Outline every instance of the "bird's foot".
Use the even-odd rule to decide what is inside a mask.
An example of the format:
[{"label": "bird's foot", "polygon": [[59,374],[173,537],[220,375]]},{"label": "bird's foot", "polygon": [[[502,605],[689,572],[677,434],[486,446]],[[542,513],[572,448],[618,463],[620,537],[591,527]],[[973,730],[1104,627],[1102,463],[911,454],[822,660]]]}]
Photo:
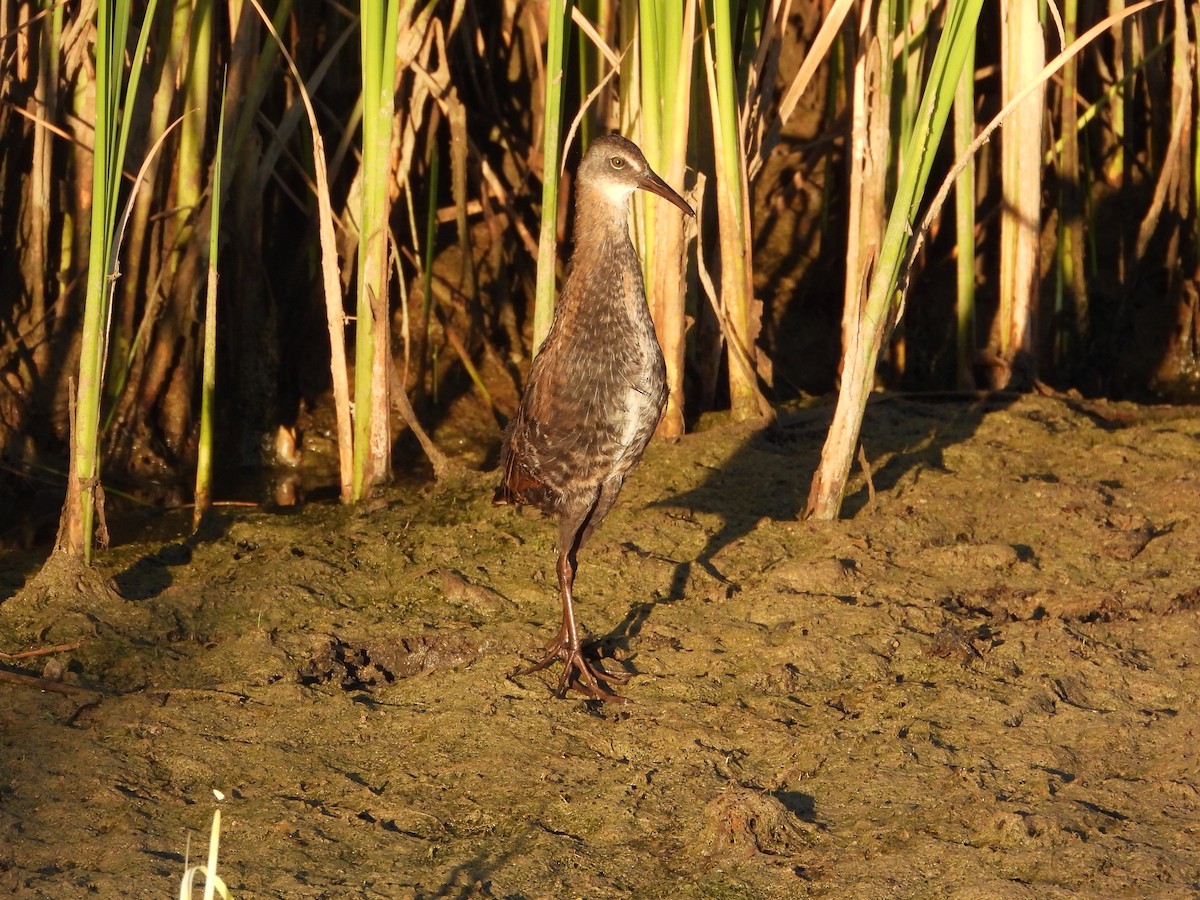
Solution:
[{"label": "bird's foot", "polygon": [[605,669],[597,658],[595,664],[587,658],[586,651],[591,645],[580,644],[572,648],[570,642],[561,635],[548,646],[547,656],[532,666],[516,671],[515,675],[526,675],[545,669],[557,661],[562,661],[563,668],[555,694],[561,698],[565,697],[568,690],[572,688],[593,699],[623,704],[629,700],[609,689],[609,684],[623,685],[628,682],[631,674],[622,672],[611,672]]}]

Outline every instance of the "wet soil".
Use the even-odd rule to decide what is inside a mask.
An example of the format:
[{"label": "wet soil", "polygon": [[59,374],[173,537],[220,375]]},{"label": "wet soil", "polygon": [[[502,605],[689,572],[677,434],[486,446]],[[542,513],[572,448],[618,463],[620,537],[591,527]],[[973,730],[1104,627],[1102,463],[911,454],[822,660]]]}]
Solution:
[{"label": "wet soil", "polygon": [[1200,887],[1200,407],[1158,408],[1031,396],[982,399],[881,397],[869,407],[864,436],[872,483],[856,472],[841,522],[797,522],[829,418],[828,407],[784,411],[774,427],[711,422],[675,445],[656,444],[580,561],[580,611],[610,665],[632,672],[623,707],[551,695],[558,671],[512,676],[557,629],[552,526],[536,514],[490,506],[491,478],[474,474],[434,492],[391,494],[357,511],[315,504],[291,515],[234,509],[197,538],[125,545],[101,555],[100,579],[42,578],[40,591],[17,593],[42,560],[13,553],[0,559],[0,651],[80,641],[74,651],[5,662],[5,666],[99,693],[57,694],[0,682],[0,890],[26,898],[174,895],[188,850],[197,861],[222,790],[221,872],[237,897],[939,897],[1192,896]]}]

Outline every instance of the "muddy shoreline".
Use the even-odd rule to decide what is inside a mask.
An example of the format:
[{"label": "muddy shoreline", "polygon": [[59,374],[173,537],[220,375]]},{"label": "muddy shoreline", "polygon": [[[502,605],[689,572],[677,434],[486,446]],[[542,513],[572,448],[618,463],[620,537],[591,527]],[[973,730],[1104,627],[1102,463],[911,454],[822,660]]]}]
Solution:
[{"label": "muddy shoreline", "polygon": [[90,607],[86,586],[37,607],[16,598],[39,561],[16,552],[0,556],[0,650],[78,638],[80,649],[58,657],[66,681],[107,694],[99,704],[0,684],[0,889],[24,898],[175,894],[190,834],[193,861],[223,791],[222,873],[237,897],[930,897],[1188,896],[1200,889],[1200,566],[1200,410],[1034,397],[974,402],[897,397],[872,403],[863,432],[874,494],[856,471],[841,522],[797,521],[828,421],[828,408],[784,411],[774,428],[716,422],[674,445],[656,444],[579,563],[580,617],[616,662],[634,673],[624,708],[551,696],[558,671],[510,677],[557,628],[552,525],[534,513],[491,507],[489,477],[473,474],[440,491],[393,493],[359,511],[315,504],[292,516],[236,510],[199,538],[115,547],[99,563],[117,594]]}]

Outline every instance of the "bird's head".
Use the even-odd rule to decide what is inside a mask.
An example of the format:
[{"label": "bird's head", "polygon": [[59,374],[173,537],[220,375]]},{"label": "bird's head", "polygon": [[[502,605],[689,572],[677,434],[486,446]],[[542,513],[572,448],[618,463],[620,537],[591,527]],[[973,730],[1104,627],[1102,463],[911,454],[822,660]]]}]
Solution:
[{"label": "bird's head", "polygon": [[687,202],[652,170],[640,149],[632,142],[616,134],[599,137],[593,142],[581,161],[578,171],[578,183],[580,191],[595,192],[622,208],[629,196],[637,189],[650,191],[670,201],[688,215],[695,217],[695,212]]}]

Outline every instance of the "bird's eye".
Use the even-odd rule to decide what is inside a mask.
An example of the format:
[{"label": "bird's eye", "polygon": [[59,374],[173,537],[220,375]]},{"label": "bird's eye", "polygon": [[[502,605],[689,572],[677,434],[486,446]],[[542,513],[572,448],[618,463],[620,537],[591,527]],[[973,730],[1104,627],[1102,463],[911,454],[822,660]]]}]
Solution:
[{"label": "bird's eye", "polygon": [[623,168],[625,164],[625,160],[619,156],[615,156],[610,159],[610,164],[614,169],[619,170]]}]

